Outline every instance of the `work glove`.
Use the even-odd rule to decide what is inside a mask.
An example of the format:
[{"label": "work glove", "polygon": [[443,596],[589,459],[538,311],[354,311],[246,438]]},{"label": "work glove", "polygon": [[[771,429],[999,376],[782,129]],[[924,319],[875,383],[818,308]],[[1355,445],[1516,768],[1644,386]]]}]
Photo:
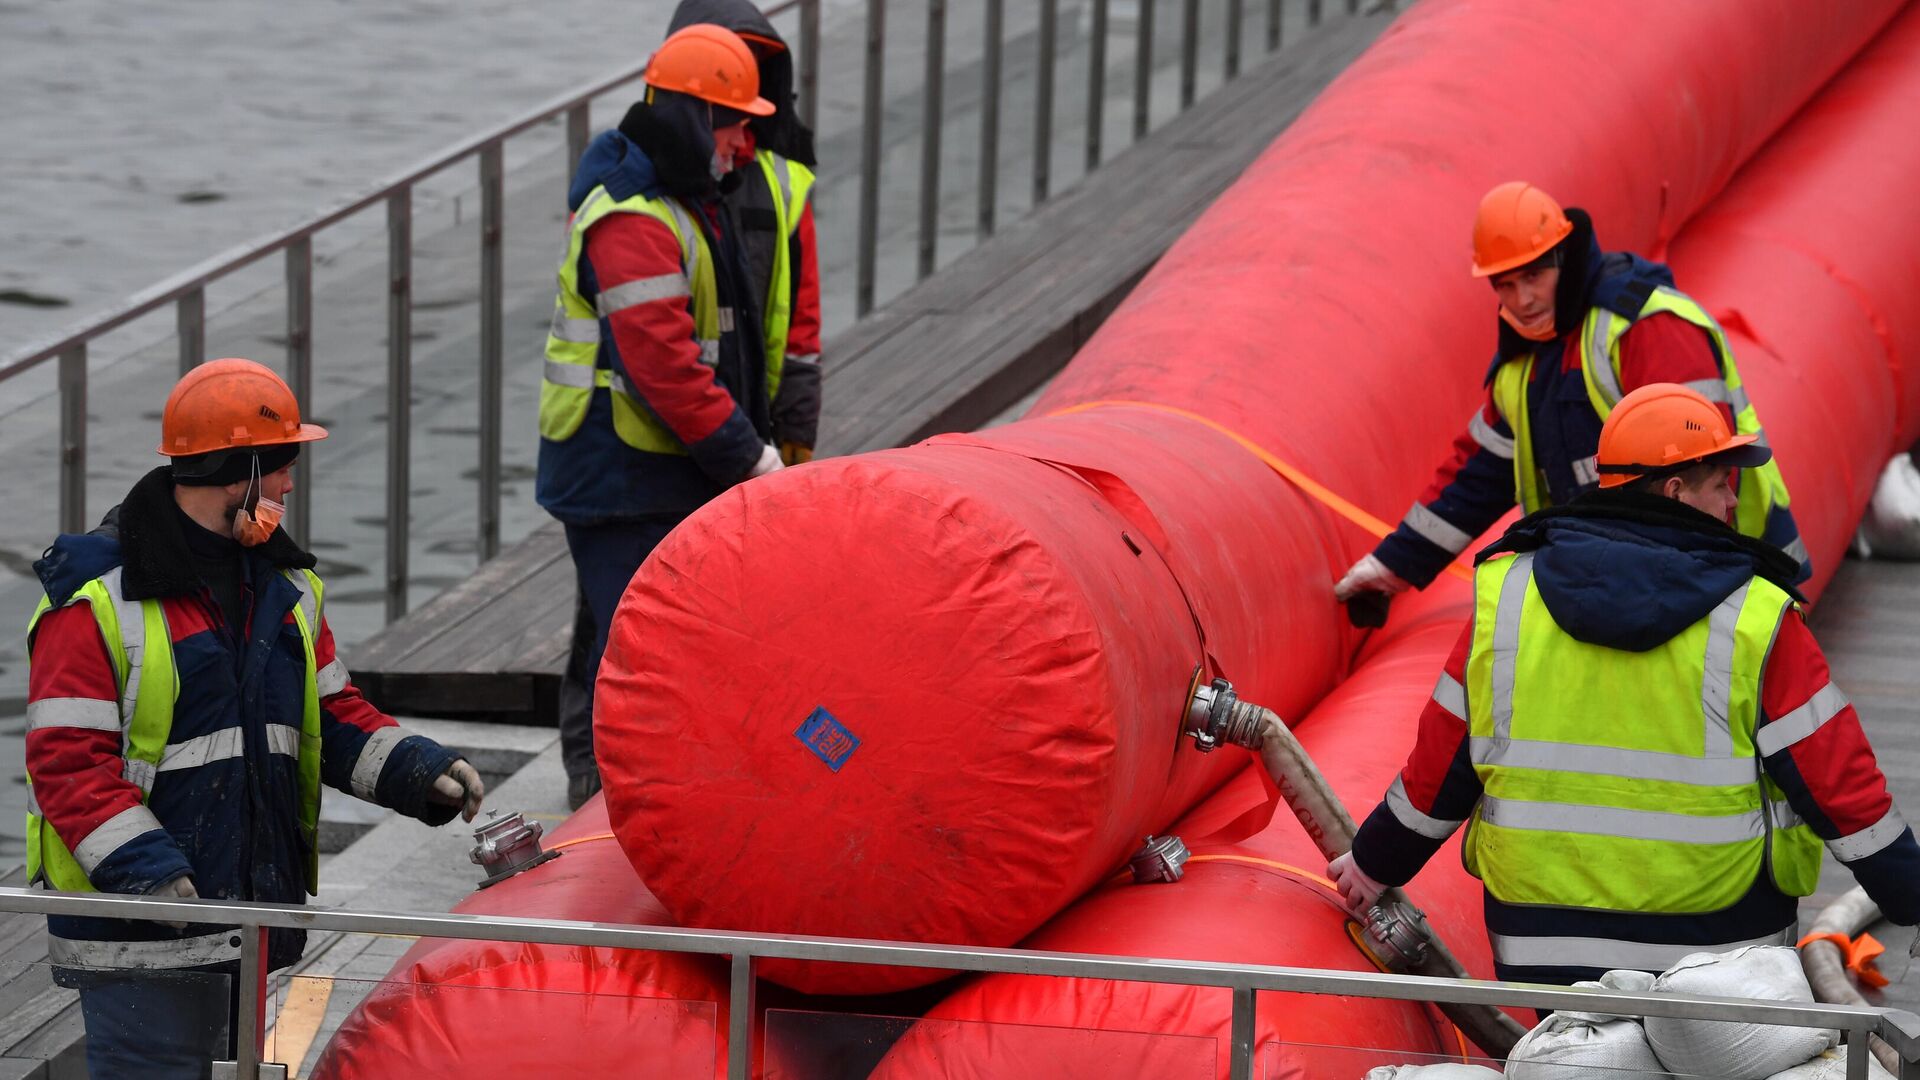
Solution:
[{"label": "work glove", "polygon": [[[199,895],[190,877],[183,875],[158,887],[150,895],[156,898],[167,899],[198,899]],[[164,920],[161,924],[176,930],[185,930],[190,923],[183,921]]]},{"label": "work glove", "polygon": [[1373,554],[1369,553],[1357,561],[1335,586],[1334,595],[1337,602],[1346,603],[1363,592],[1372,592],[1390,596],[1410,589],[1410,585],[1377,559]]},{"label": "work glove", "polygon": [[778,470],[783,467],[780,453],[772,445],[763,445],[759,458],[748,473],[747,479],[757,478]]},{"label": "work glove", "polygon": [[1364,917],[1388,887],[1374,880],[1358,867],[1349,851],[1337,857],[1328,864],[1328,874],[1334,881],[1349,911],[1358,917]]},{"label": "work glove", "polygon": [[784,441],[779,444],[779,455],[783,464],[789,467],[810,462],[814,456],[813,448],[804,444],[791,441]]},{"label": "work glove", "polygon": [[442,775],[435,778],[428,797],[430,801],[443,805],[459,808],[465,821],[471,822],[479,811],[484,795],[484,785],[477,771],[462,758],[453,762]]}]

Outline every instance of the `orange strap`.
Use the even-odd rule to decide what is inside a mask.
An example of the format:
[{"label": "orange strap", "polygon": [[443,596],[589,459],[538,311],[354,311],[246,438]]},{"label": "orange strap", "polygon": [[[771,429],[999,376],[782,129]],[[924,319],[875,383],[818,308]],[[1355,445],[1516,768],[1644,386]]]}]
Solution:
[{"label": "orange strap", "polygon": [[596,841],[610,840],[615,839],[615,834],[610,832],[575,838],[545,847],[545,851],[558,851],[574,846]]},{"label": "orange strap", "polygon": [[[1393,527],[1316,481],[1305,473],[1245,436],[1204,415],[1176,407],[1154,403],[1119,399],[1111,399],[1083,403],[1054,411],[1048,416],[1062,416],[1104,408],[1116,407],[1142,409],[1175,415],[1196,422],[1230,438],[1303,492],[1375,537],[1384,538],[1393,532]],[[1456,562],[1448,564],[1447,571],[1462,580],[1472,582],[1473,575],[1470,568]]]},{"label": "orange strap", "polygon": [[1886,949],[1869,933],[1862,933],[1857,939],[1838,933],[1823,934],[1809,934],[1797,941],[1797,947],[1803,948],[1815,941],[1830,941],[1839,948],[1844,959],[1846,968],[1853,973],[1863,984],[1876,988],[1887,986],[1890,980],[1877,969],[1876,960]]}]

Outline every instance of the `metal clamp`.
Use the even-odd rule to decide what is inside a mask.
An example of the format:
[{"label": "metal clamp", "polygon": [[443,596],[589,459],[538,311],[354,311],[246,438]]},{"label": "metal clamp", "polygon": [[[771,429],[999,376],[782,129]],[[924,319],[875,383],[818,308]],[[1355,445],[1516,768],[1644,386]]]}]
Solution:
[{"label": "metal clamp", "polygon": [[1369,909],[1361,926],[1365,939],[1364,945],[1391,971],[1405,972],[1417,970],[1426,960],[1431,933],[1423,913],[1409,905],[1390,900],[1377,903]]},{"label": "metal clamp", "polygon": [[469,854],[470,860],[489,872],[478,887],[485,888],[559,856],[561,851],[542,851],[540,840],[544,830],[539,821],[530,821],[519,811],[503,815],[498,809],[490,810],[474,830],[476,844]]},{"label": "metal clamp", "polygon": [[1180,837],[1172,835],[1156,837],[1150,835],[1128,861],[1135,883],[1177,882],[1182,878],[1184,866],[1192,855]]},{"label": "metal clamp", "polygon": [[1258,750],[1262,740],[1261,717],[1262,709],[1254,703],[1240,701],[1231,683],[1224,679],[1214,679],[1210,685],[1195,686],[1188,704],[1186,734],[1192,737],[1200,751],[1209,753],[1225,743]]}]

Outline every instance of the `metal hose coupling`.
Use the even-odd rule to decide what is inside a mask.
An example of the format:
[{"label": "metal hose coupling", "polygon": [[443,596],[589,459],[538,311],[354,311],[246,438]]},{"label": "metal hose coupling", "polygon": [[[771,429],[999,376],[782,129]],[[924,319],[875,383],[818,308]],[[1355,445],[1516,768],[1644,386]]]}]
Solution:
[{"label": "metal hose coupling", "polygon": [[1184,866],[1190,858],[1190,852],[1180,837],[1172,835],[1155,837],[1150,835],[1130,859],[1129,866],[1135,883],[1178,882],[1183,875]]},{"label": "metal hose coupling", "polygon": [[1360,928],[1365,940],[1361,944],[1389,970],[1399,972],[1417,971],[1427,960],[1431,933],[1424,915],[1419,909],[1388,898],[1377,903],[1369,909]]},{"label": "metal hose coupling", "polygon": [[1192,737],[1199,750],[1209,753],[1224,743],[1259,751],[1264,739],[1263,708],[1256,704],[1239,700],[1231,683],[1224,679],[1216,679],[1208,686],[1196,686],[1188,704],[1186,734]]},{"label": "metal hose coupling", "polygon": [[540,822],[527,820],[520,811],[504,814],[496,809],[491,811],[474,827],[475,846],[469,853],[470,860],[487,871],[487,875],[480,883],[480,888],[485,888],[559,856],[561,850],[543,851],[540,839],[544,830]]}]

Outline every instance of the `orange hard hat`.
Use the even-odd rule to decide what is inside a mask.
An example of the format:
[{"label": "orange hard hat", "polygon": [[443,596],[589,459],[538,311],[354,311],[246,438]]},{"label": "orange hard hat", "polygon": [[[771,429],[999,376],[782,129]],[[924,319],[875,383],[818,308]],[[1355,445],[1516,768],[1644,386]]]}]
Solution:
[{"label": "orange hard hat", "polygon": [[1473,228],[1473,277],[1485,278],[1524,266],[1541,257],[1572,232],[1573,226],[1558,203],[1542,190],[1521,180],[1499,184],[1486,194],[1479,204]]},{"label": "orange hard hat", "polygon": [[734,32],[713,24],[694,24],[670,34],[648,62],[644,78],[650,87],[687,94],[697,99],[755,116],[772,116],[776,106],[759,96],[759,68],[749,46]]},{"label": "orange hard hat", "polygon": [[274,372],[253,360],[226,357],[202,364],[182,377],[170,393],[162,414],[162,437],[157,452],[170,457],[188,457],[229,449],[245,449],[310,442],[328,437],[325,428],[301,422],[298,404],[289,386]]},{"label": "orange hard hat", "polygon": [[1668,475],[1709,459],[1733,467],[1754,467],[1771,460],[1771,449],[1758,443],[1759,435],[1730,432],[1722,410],[1697,391],[1676,383],[1654,383],[1640,387],[1622,398],[1607,417],[1598,440],[1597,468],[1600,488],[1618,487],[1644,477]]}]

